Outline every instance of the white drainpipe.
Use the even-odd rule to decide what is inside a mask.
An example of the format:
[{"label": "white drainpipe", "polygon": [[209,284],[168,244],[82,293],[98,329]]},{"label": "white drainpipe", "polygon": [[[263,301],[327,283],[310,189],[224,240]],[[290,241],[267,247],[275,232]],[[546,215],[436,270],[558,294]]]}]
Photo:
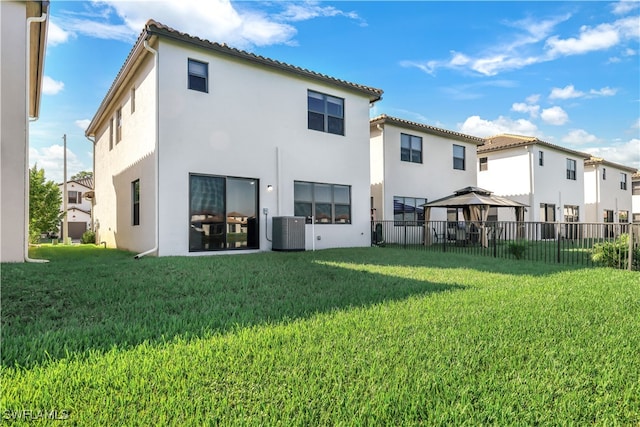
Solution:
[{"label": "white drainpipe", "polygon": [[25,262],[42,263],[46,263],[50,260],[40,259],[35,259],[29,258],[28,252],[29,246],[29,203],[30,185],[29,150],[29,122],[35,122],[38,118],[38,116],[31,118],[29,114],[30,80],[30,30],[32,22],[44,22],[47,18],[47,13],[43,13],[40,17],[31,17],[27,19],[26,24],[26,100],[26,113],[27,125],[25,131],[25,168],[26,172],[25,177],[24,214],[25,212],[24,227],[25,238],[24,249],[24,258]]},{"label": "white drainpipe", "polygon": [[150,47],[147,38],[144,42],[144,48],[153,54],[154,58],[156,74],[156,104],[155,127],[155,153],[156,161],[154,173],[155,183],[155,208],[154,212],[155,216],[155,224],[156,228],[155,233],[155,244],[153,248],[135,255],[134,259],[138,259],[144,256],[158,251],[159,241],[159,172],[159,56],[158,51]]}]

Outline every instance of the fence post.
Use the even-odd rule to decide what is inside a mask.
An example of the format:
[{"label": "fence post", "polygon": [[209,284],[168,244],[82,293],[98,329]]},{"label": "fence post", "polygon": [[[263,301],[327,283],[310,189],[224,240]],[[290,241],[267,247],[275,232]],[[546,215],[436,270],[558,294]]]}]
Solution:
[{"label": "fence post", "polygon": [[[633,264],[634,236],[635,228],[632,223],[629,226],[628,241],[629,239],[628,256],[628,271],[632,271]],[[640,229],[640,227],[637,228]]]},{"label": "fence post", "polygon": [[560,263],[561,261],[561,247],[560,249],[561,241],[561,227],[559,223],[556,223],[556,227],[557,227],[556,231],[557,245],[557,262]]}]

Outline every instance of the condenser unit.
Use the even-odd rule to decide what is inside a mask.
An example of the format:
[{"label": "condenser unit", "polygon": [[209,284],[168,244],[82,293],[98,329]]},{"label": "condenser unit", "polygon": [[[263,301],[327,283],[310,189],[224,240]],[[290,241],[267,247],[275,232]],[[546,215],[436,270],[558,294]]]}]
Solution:
[{"label": "condenser unit", "polygon": [[272,249],[275,251],[305,251],[305,217],[297,217],[272,217]]}]

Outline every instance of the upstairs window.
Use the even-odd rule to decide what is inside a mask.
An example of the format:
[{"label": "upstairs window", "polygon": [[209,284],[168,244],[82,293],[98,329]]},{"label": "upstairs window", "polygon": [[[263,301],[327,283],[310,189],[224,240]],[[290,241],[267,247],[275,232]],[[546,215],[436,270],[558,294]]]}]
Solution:
[{"label": "upstairs window", "polygon": [[620,189],[623,190],[627,190],[627,174],[625,173],[620,173]]},{"label": "upstairs window", "polygon": [[110,151],[113,149],[114,135],[114,122],[112,118],[109,122],[109,149]]},{"label": "upstairs window", "polygon": [[401,161],[404,161],[418,163],[422,163],[422,138],[416,136],[405,134],[401,134]]},{"label": "upstairs window", "polygon": [[606,180],[606,168],[603,168],[602,171],[602,179],[605,180]]},{"label": "upstairs window", "polygon": [[486,157],[482,157],[480,158],[479,159],[479,171],[484,171],[488,170],[488,158]]},{"label": "upstairs window", "polygon": [[135,98],[136,92],[135,87],[132,87],[130,97],[130,101],[131,113],[132,115],[135,111],[136,107],[135,102]]},{"label": "upstairs window", "polygon": [[543,151],[539,151],[539,166],[544,166],[544,153]]},{"label": "upstairs window", "polygon": [[188,89],[204,92],[208,92],[208,64],[191,59],[188,59]]},{"label": "upstairs window", "polygon": [[116,144],[121,141],[122,137],[122,110],[120,107],[116,112]]},{"label": "upstairs window", "polygon": [[328,95],[323,94],[309,90],[308,93],[308,129],[315,130],[340,135],[344,135],[344,99]]},{"label": "upstairs window", "polygon": [[640,195],[640,180],[636,181],[632,181],[632,195]]},{"label": "upstairs window", "polygon": [[576,180],[576,160],[571,159],[567,159],[566,166],[567,164],[566,174],[566,178],[570,180]]},{"label": "upstairs window", "polygon": [[466,161],[465,157],[465,147],[463,146],[453,144],[453,168],[457,170],[465,170],[465,165]]},{"label": "upstairs window", "polygon": [[73,204],[78,204],[82,203],[82,192],[76,191],[69,191],[67,192],[68,198],[68,203]]}]

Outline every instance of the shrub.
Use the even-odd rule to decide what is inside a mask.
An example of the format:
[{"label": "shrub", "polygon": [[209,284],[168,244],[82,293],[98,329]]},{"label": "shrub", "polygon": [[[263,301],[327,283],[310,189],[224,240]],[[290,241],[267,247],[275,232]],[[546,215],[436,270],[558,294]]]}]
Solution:
[{"label": "shrub", "polygon": [[88,230],[83,233],[81,240],[81,244],[95,244],[95,232],[91,231],[92,230]]},{"label": "shrub", "polygon": [[518,240],[516,241],[512,241],[508,243],[508,249],[509,253],[513,255],[517,259],[521,259],[523,258],[528,246],[527,240]]},{"label": "shrub", "polygon": [[[622,234],[613,241],[606,242],[595,244],[592,253],[592,259],[594,262],[607,267],[620,268],[626,268],[628,264],[629,248],[629,234]],[[640,266],[640,247],[633,248],[633,265],[636,267]]]}]

